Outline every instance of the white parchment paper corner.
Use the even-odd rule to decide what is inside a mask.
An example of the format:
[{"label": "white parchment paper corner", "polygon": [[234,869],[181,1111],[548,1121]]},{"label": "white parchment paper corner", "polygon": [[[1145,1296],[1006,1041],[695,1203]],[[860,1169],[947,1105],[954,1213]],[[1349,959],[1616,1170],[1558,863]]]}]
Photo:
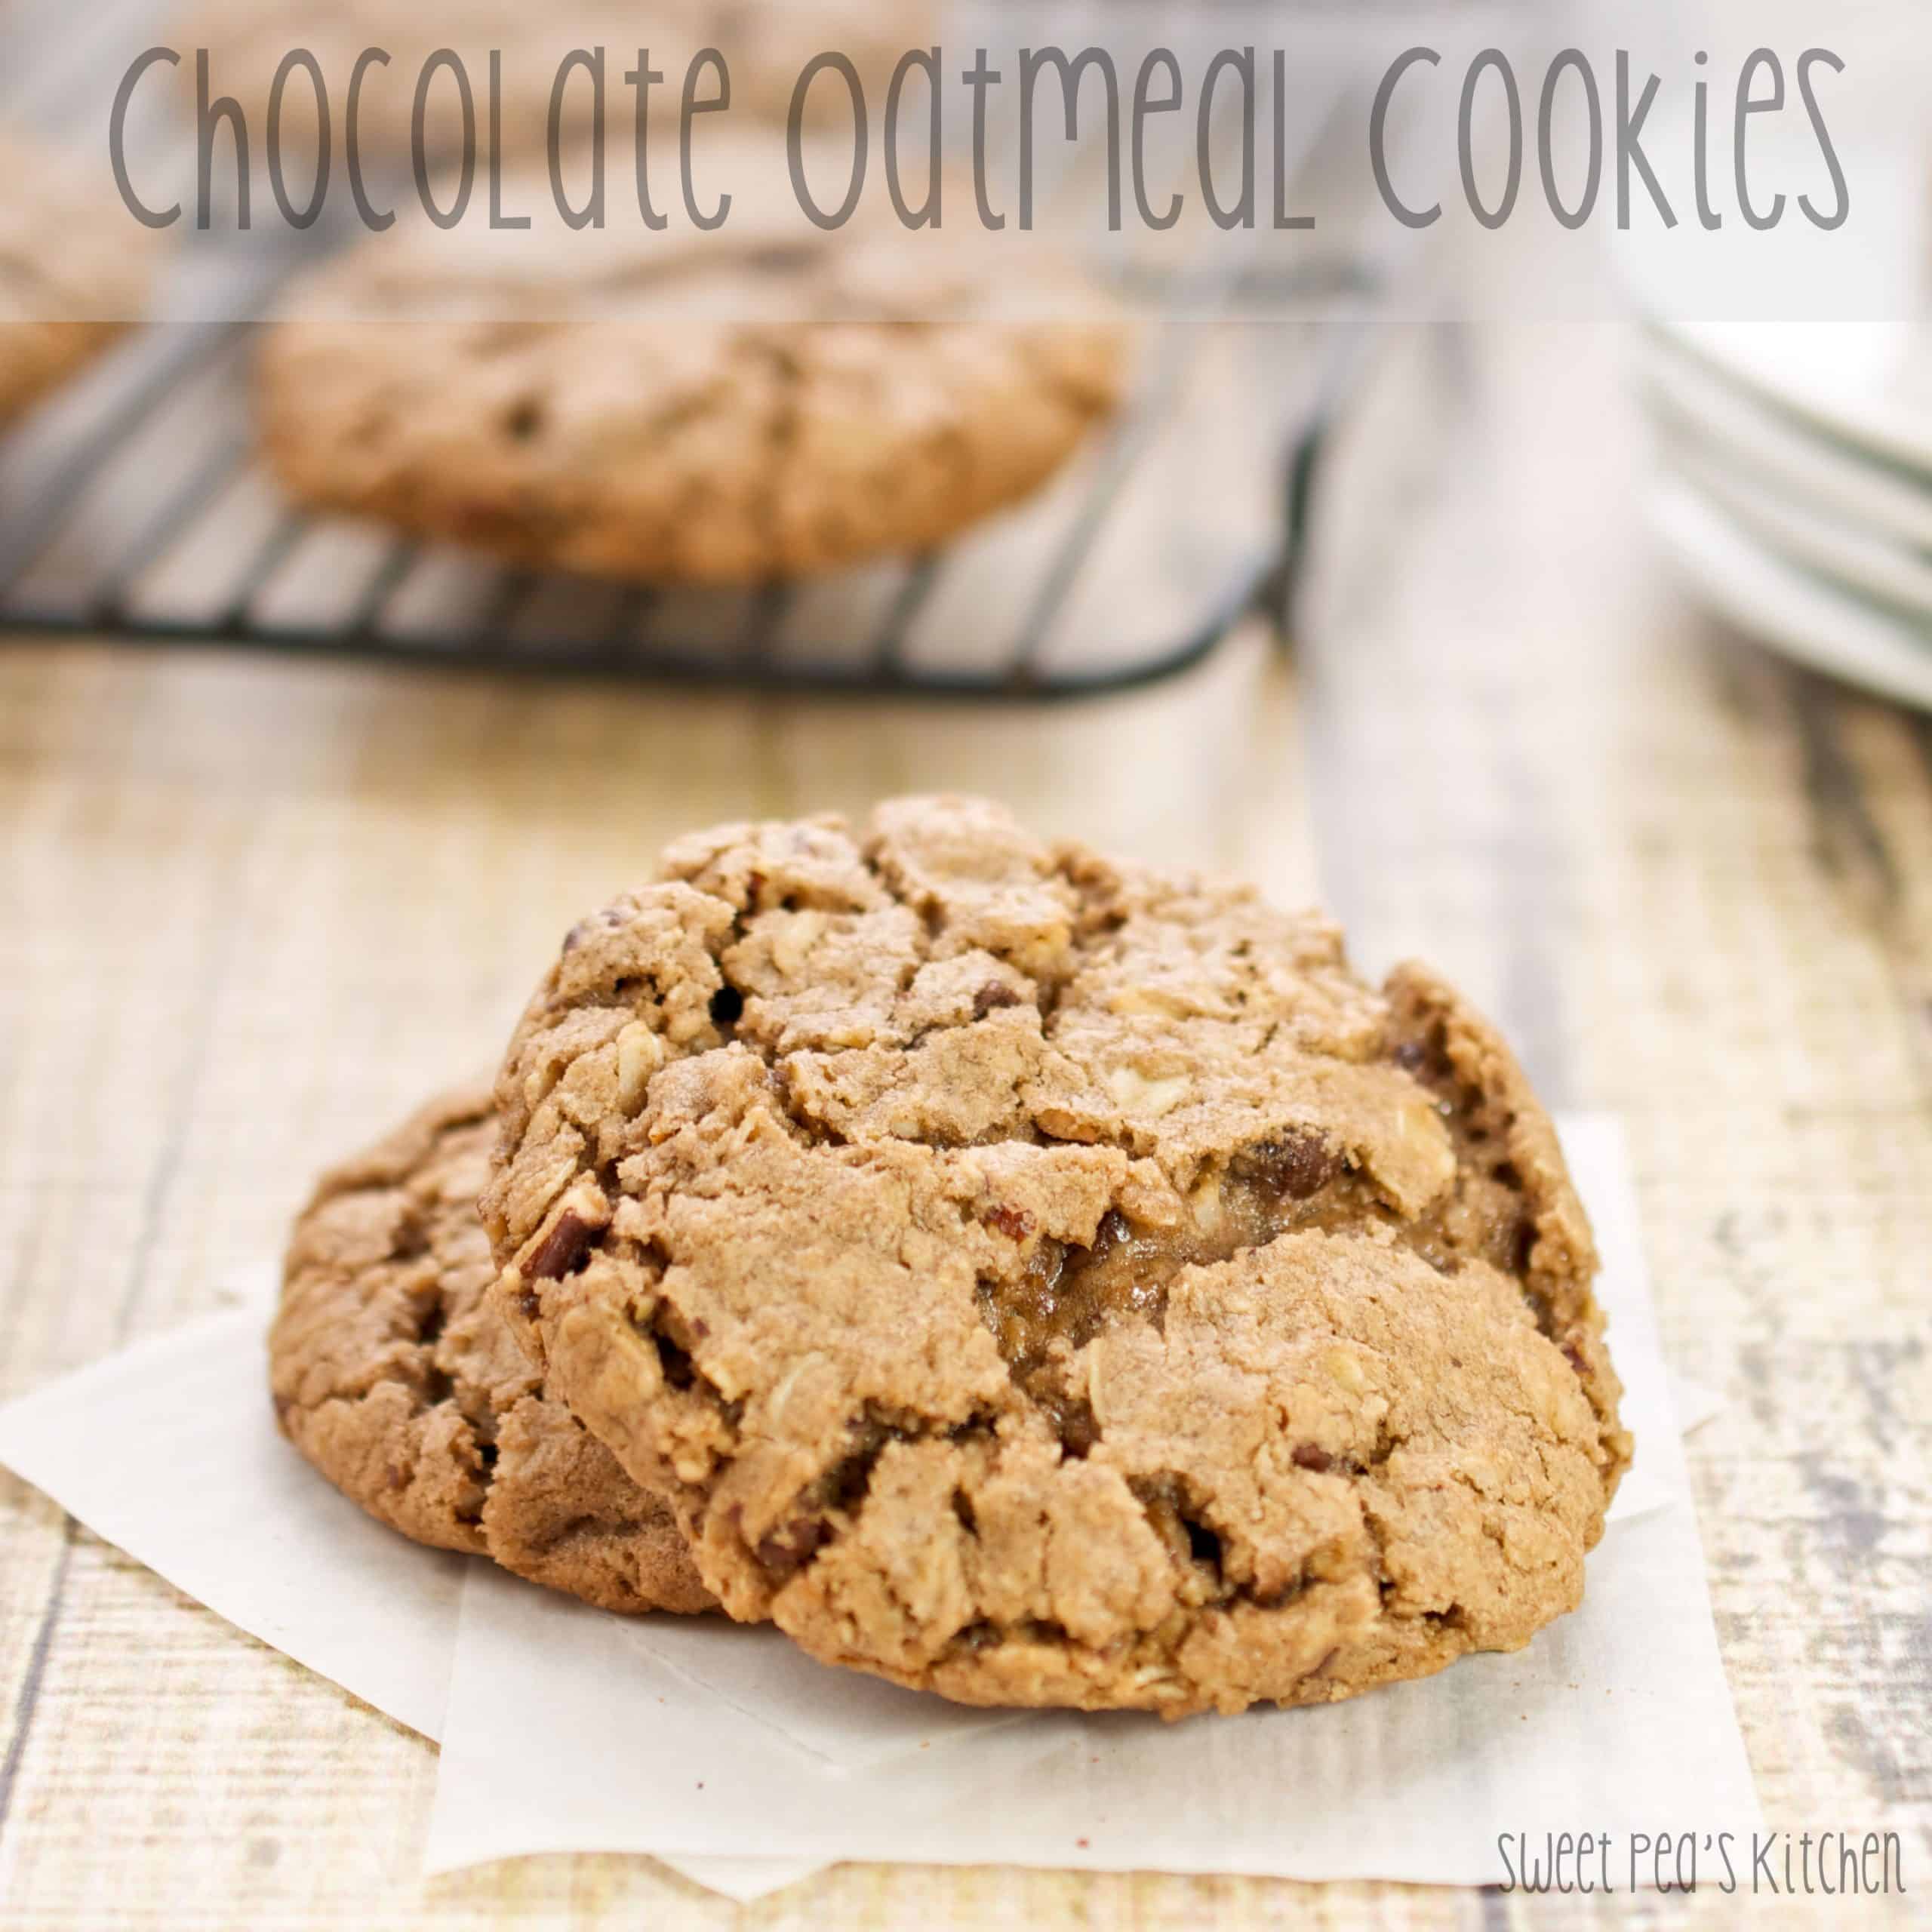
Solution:
[{"label": "white parchment paper corner", "polygon": [[[384,1527],[323,1482],[276,1432],[266,1392],[264,1338],[269,1306],[254,1284],[244,1306],[118,1354],[0,1407],[0,1463],[46,1492],[78,1521],[238,1626],[432,1740],[442,1736],[460,1586],[471,1560],[419,1546]],[[743,1900],[757,1897],[817,1868],[817,1859],[667,1860],[693,1881]]]}]

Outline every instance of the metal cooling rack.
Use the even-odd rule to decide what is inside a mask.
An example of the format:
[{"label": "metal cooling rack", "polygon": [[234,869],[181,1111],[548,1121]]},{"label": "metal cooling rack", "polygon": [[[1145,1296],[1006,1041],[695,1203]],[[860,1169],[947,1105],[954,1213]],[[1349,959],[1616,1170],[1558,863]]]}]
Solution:
[{"label": "metal cooling rack", "polygon": [[[288,506],[252,458],[247,370],[254,323],[170,320],[145,326],[0,446],[0,632],[72,633],[149,642],[189,641],[334,655],[763,688],[969,697],[1073,697],[1146,685],[1197,665],[1257,608],[1283,625],[1300,576],[1327,435],[1359,374],[1382,291],[1382,270],[1357,258],[1297,267],[1295,282],[1322,299],[1319,321],[1232,322],[1240,277],[1224,275],[1152,329],[1132,402],[1107,432],[1038,498],[930,555],[737,592],[651,591],[520,571]],[[218,235],[182,252],[173,309],[189,315],[250,314],[302,256],[251,246],[243,267]],[[71,131],[98,111],[97,75],[121,64],[106,51],[92,66],[61,41],[63,87],[35,95]],[[1332,82],[1317,114],[1303,109],[1311,165],[1342,94]],[[103,21],[151,30],[143,0],[106,0]],[[148,134],[181,157],[182,131],[162,126]],[[68,15],[65,0],[40,0],[30,21]],[[1149,272],[1131,260],[1103,265],[1124,283]],[[1076,160],[1063,191],[1079,192]],[[238,296],[238,275],[260,285]]]}]

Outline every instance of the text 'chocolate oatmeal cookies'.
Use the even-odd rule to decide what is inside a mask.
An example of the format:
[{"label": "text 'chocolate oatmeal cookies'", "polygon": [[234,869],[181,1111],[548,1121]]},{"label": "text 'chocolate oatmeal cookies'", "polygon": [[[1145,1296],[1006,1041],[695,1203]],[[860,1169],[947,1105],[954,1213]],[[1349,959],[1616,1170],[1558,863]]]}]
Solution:
[{"label": "text 'chocolate oatmeal cookies'", "polygon": [[489,1555],[511,1571],[612,1610],[695,1611],[712,1607],[669,1509],[632,1484],[606,1449],[545,1392],[485,1294],[494,1269],[475,1207],[497,1130],[487,1093],[454,1094],[428,1106],[388,1139],[326,1176],[294,1226],[270,1347],[271,1386],[281,1429],[312,1465],[369,1513],[418,1541],[445,1549]]},{"label": "text 'chocolate oatmeal cookies'", "polygon": [[[696,164],[706,201],[731,197],[724,226],[700,232],[682,213],[677,155],[655,148],[672,225],[653,234],[631,206],[603,230],[573,232],[556,220],[547,177],[512,182],[506,198],[535,217],[529,231],[505,233],[478,220],[445,232],[423,221],[368,238],[299,285],[261,350],[257,382],[264,449],[282,488],[306,506],[375,518],[422,538],[452,541],[518,565],[639,583],[735,584],[817,574],[884,555],[923,552],[1032,494],[1065,465],[1121,399],[1130,339],[1116,310],[1036,238],[906,229],[872,206],[835,232],[815,226],[798,205],[781,140],[737,128],[708,134]],[[848,159],[811,165],[818,180],[844,180]]]},{"label": "text 'chocolate oatmeal cookies'", "polygon": [[660,879],[579,924],[519,1026],[497,1094],[504,1130],[482,1209],[497,1254],[499,1303],[561,1399],[680,1515],[706,1583],[734,1617],[771,1617],[814,1655],[971,1703],[1193,1711],[1327,1700],[1433,1670],[1468,1651],[1514,1648],[1580,1599],[1584,1561],[1630,1451],[1591,1285],[1595,1256],[1550,1125],[1496,1034],[1425,969],[1401,968],[1378,992],[1351,973],[1332,925],[1272,909],[1251,891],[1040,845],[989,804],[917,798],[883,805],[860,835],[834,820],[723,828],[672,846]]}]

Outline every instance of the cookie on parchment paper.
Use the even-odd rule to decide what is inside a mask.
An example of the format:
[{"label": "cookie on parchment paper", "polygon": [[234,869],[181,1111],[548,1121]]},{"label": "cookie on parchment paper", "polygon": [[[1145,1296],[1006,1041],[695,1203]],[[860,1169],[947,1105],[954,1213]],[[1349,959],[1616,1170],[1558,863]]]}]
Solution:
[{"label": "cookie on parchment paper", "polygon": [[552,1400],[486,1298],[492,1263],[475,1206],[497,1128],[487,1093],[457,1094],[431,1103],[389,1137],[326,1176],[294,1228],[269,1349],[272,1389],[281,1429],[312,1465],[371,1514],[416,1540],[450,1550],[488,1555],[512,1572],[617,1611],[699,1611],[712,1607],[669,1510],[629,1481],[605,1448]]},{"label": "cookie on parchment paper", "polygon": [[1469,1651],[1515,1648],[1581,1598],[1584,1564],[1630,1450],[1591,1284],[1596,1257],[1551,1125],[1497,1034],[1426,969],[1401,968],[1378,991],[1352,974],[1332,925],[1274,911],[1247,890],[1042,846],[989,804],[934,798],[883,805],[861,832],[833,820],[724,828],[673,846],[660,878],[580,922],[520,1024],[497,1088],[505,1130],[484,1202],[503,1312],[570,1407],[678,1511],[706,1582],[734,1617],[771,1618],[814,1655],[968,1702],[1194,1710],[1325,1701],[1436,1669]]}]

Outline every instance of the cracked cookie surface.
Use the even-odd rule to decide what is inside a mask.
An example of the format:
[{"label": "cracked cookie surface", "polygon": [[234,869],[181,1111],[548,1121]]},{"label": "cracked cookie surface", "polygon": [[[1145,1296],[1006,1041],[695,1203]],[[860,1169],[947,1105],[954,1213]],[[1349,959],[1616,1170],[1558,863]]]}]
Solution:
[{"label": "cracked cookie surface", "polygon": [[281,1429],[311,1464],[371,1514],[418,1541],[454,1551],[488,1555],[513,1572],[617,1611],[712,1607],[669,1509],[632,1482],[605,1448],[553,1400],[488,1301],[491,1255],[475,1208],[497,1130],[486,1091],[433,1102],[386,1140],[325,1177],[294,1226],[269,1346],[271,1386]]},{"label": "cracked cookie surface", "polygon": [[1401,968],[1379,991],[1356,977],[1326,921],[1275,912],[1247,890],[1042,847],[989,804],[928,798],[882,805],[863,834],[833,820],[726,827],[672,847],[660,879],[579,924],[519,1026],[497,1087],[503,1131],[482,1209],[500,1264],[499,1303],[563,1401],[678,1511],[705,1580],[734,1617],[771,1617],[814,1654],[971,1702],[1194,1710],[1324,1700],[1438,1668],[1466,1651],[1515,1647],[1580,1598],[1584,1561],[1629,1452],[1591,1284],[1595,1256],[1550,1125],[1497,1035],[1426,969]]},{"label": "cracked cookie surface", "polygon": [[1062,266],[977,234],[906,231],[866,210],[844,229],[822,231],[799,212],[780,143],[740,130],[704,144],[703,194],[732,196],[728,225],[703,234],[682,221],[654,235],[633,218],[602,232],[571,232],[550,216],[548,180],[512,183],[507,198],[539,214],[529,233],[417,226],[371,237],[302,285],[267,337],[257,372],[264,448],[284,487],[301,501],[461,543],[520,565],[633,581],[732,583],[817,573],[878,555],[922,551],[1032,493],[1061,467],[1120,400],[1128,344],[1118,319]]}]

